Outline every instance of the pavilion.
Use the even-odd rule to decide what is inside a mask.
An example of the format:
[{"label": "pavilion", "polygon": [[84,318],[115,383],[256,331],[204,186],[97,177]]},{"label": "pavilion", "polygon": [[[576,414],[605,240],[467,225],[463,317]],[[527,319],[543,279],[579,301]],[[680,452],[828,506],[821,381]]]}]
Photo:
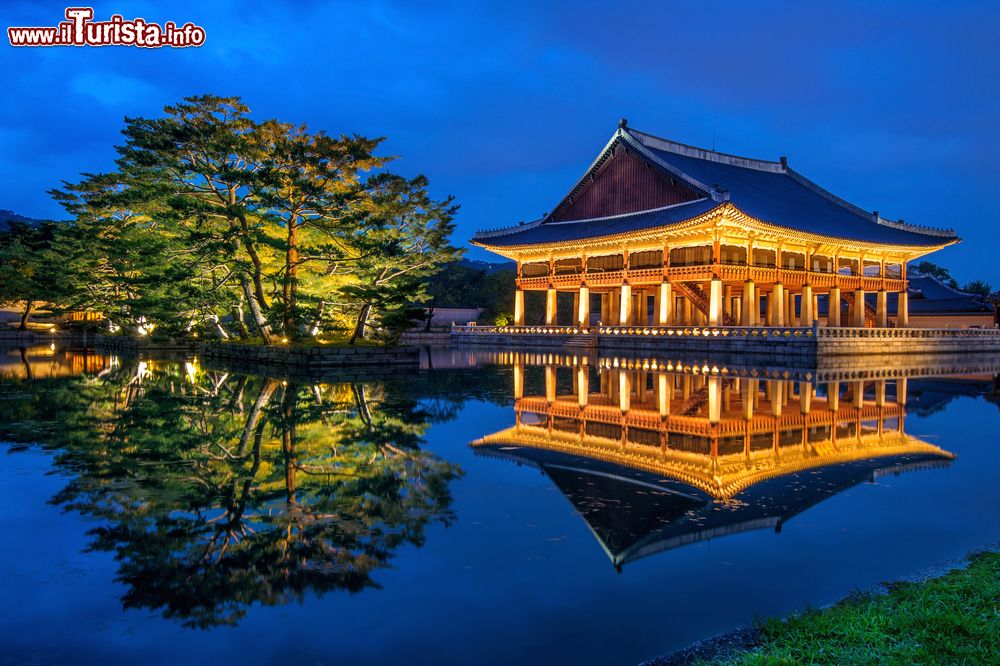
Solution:
[{"label": "pavilion", "polygon": [[[517,262],[514,324],[525,326],[525,291],[545,292],[545,325],[591,326],[595,320],[614,326],[811,326],[819,317],[819,295],[841,307],[830,307],[826,326],[909,327],[906,263],[959,241],[953,232],[892,221],[852,205],[792,170],[783,156],[779,161],[756,160],[688,146],[632,129],[624,120],[587,172],[553,210],[537,221],[477,234],[471,242]],[[559,292],[573,293],[572,311],[559,313]],[[889,295],[898,307],[894,321],[889,316]]]},{"label": "pavilion", "polygon": [[[550,357],[544,364],[544,394],[525,394],[525,355],[513,355],[514,425],[470,443],[477,452],[537,467],[552,480],[586,522],[616,567],[660,551],[761,527],[780,530],[783,523],[834,494],[882,475],[947,464],[955,455],[905,432],[908,378],[822,382],[726,375],[683,366],[650,370],[648,362],[616,363],[561,365]],[[572,373],[572,384],[558,374]]]}]

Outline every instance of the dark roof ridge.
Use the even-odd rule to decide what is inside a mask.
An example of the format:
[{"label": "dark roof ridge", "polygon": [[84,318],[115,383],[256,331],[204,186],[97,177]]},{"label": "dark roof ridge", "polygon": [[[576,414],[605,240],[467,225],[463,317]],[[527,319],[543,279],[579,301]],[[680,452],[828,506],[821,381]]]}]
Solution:
[{"label": "dark roof ridge", "polygon": [[963,291],[960,289],[955,288],[944,282],[934,275],[929,273],[923,273],[917,270],[910,271],[909,279],[918,278],[929,279],[945,289],[959,296],[977,296],[978,294]]},{"label": "dark roof ridge", "polygon": [[630,128],[622,128],[618,132],[633,133],[645,138],[633,137],[641,144],[660,150],[689,157],[745,168],[772,173],[787,175],[799,184],[824,197],[854,214],[881,225],[915,233],[950,238],[955,238],[955,230],[910,224],[881,217],[877,212],[870,212],[840,197],[789,167],[785,158],[777,162],[745,157],[709,150],[670,140]]},{"label": "dark roof ridge", "polygon": [[531,222],[514,225],[507,227],[502,227],[486,230],[479,230],[474,235],[472,239],[489,238],[507,235],[523,230],[533,228],[539,226],[544,218],[540,218]]},{"label": "dark roof ridge", "polygon": [[[631,128],[626,128],[626,132],[642,135],[651,143],[650,147],[685,156],[746,168],[775,173],[783,173],[788,170],[786,162],[763,160],[714,151],[670,140]],[[641,142],[647,144],[643,139],[635,137]]]}]

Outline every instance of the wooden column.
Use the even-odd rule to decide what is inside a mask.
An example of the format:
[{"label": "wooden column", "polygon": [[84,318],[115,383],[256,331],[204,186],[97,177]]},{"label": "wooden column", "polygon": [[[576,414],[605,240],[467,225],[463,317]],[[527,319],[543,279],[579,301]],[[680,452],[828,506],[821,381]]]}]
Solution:
[{"label": "wooden column", "polygon": [[897,326],[901,328],[905,328],[909,326],[908,313],[908,292],[904,290],[898,293],[897,318]]}]

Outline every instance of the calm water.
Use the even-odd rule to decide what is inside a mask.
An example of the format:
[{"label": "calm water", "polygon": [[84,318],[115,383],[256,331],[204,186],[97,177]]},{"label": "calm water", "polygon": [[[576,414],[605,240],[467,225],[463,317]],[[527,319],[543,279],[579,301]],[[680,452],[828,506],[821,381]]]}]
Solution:
[{"label": "calm water", "polygon": [[133,359],[47,348],[0,350],[0,507],[5,546],[0,553],[0,663],[224,663],[633,664],[755,619],[834,601],[851,591],[959,556],[1000,536],[997,441],[1000,395],[994,367],[964,367],[962,375],[869,381],[815,382],[812,373],[697,363],[436,351],[418,372],[364,381],[248,375],[183,359]]}]

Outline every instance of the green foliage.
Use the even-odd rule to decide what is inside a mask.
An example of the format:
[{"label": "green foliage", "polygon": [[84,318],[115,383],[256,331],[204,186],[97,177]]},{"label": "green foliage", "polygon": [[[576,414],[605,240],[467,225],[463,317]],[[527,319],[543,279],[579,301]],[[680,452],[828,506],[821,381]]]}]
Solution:
[{"label": "green foliage", "polygon": [[[432,416],[413,396],[412,384],[350,383],[303,386],[270,378],[201,369],[196,363],[133,361],[104,367],[99,375],[37,380],[4,387],[5,400],[0,401],[0,438],[18,442],[39,442],[52,453],[65,486],[51,502],[93,520],[91,548],[115,554],[125,607],[154,610],[186,626],[236,625],[252,604],[277,605],[336,590],[357,592],[377,586],[377,572],[390,566],[394,552],[405,544],[422,545],[428,524],[452,521],[449,485],[462,471],[420,447]],[[89,367],[100,368],[101,358],[91,357]]]},{"label": "green foliage", "polygon": [[455,206],[450,198],[437,202],[428,195],[426,177],[407,179],[382,170],[391,159],[373,154],[383,139],[350,135],[335,137],[277,120],[254,121],[241,99],[204,95],[166,107],[163,118],[127,118],[114,173],[85,175],[82,181],[51,192],[74,218],[58,238],[69,305],[104,312],[112,324],[125,328],[146,321],[171,334],[202,330],[224,337],[258,335],[268,344],[281,337],[295,340],[326,330],[364,340],[370,321],[379,338],[390,339],[410,324],[408,309],[422,298],[428,280],[459,252],[449,242]]},{"label": "green foliage", "polygon": [[954,289],[958,289],[959,286],[957,282],[951,275],[948,269],[929,261],[924,260],[912,267],[920,273],[933,276]]},{"label": "green foliage", "polygon": [[52,223],[46,223],[38,227],[13,221],[7,230],[0,232],[0,305],[22,304],[24,308],[21,325],[25,328],[32,309],[40,304],[54,302],[59,296],[60,288],[57,271],[62,261],[52,247],[56,226]]},{"label": "green foliage", "polygon": [[962,291],[969,293],[987,296],[992,293],[990,284],[982,280],[975,280],[968,283],[962,287]]},{"label": "green foliage", "polygon": [[513,325],[514,321],[514,317],[513,313],[505,312],[500,312],[494,319],[494,325],[499,326],[509,326]]},{"label": "green foliage", "polygon": [[995,663],[1000,652],[1000,618],[996,602],[1000,595],[1000,553],[984,553],[973,558],[969,567],[926,582],[896,584],[887,595],[867,595],[855,597],[824,610],[812,610],[787,620],[769,620],[762,624],[763,644],[752,652],[741,653],[724,663],[736,665],[763,664],[952,664]]}]

